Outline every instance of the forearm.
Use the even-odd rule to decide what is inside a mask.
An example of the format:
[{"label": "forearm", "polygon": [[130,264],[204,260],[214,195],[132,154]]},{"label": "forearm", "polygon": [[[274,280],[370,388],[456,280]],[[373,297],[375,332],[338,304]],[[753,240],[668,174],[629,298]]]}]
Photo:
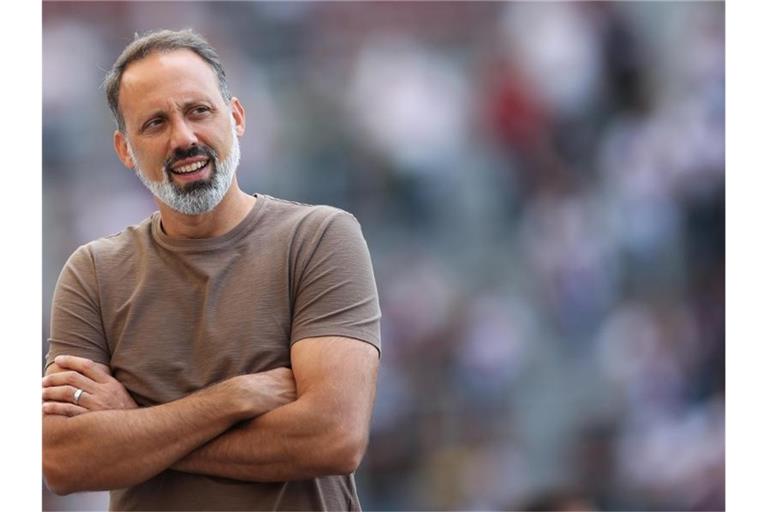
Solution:
[{"label": "forearm", "polygon": [[241,402],[220,384],[179,400],[154,407],[139,409],[98,411],[73,417],[46,415],[43,423],[44,473],[50,487],[60,494],[78,491],[122,488],[140,483],[154,476],[194,449],[225,431],[236,422],[252,416],[250,412],[244,411]]},{"label": "forearm", "polygon": [[331,413],[318,413],[318,408],[307,398],[283,406],[232,429],[197,449],[173,465],[173,469],[190,472],[250,481],[282,481],[304,479],[333,474],[350,474],[359,463],[367,441],[367,430],[363,436],[352,429],[344,431],[341,421]]}]

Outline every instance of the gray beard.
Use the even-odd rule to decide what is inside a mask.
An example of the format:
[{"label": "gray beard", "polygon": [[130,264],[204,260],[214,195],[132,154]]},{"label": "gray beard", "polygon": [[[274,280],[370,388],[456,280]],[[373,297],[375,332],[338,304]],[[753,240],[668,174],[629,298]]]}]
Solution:
[{"label": "gray beard", "polygon": [[211,176],[205,184],[199,185],[186,190],[172,181],[165,170],[162,174],[163,178],[160,182],[150,180],[140,166],[129,143],[128,151],[135,165],[134,169],[141,182],[147,187],[156,198],[177,212],[188,215],[197,215],[211,211],[219,204],[231,186],[240,158],[240,148],[235,126],[232,122],[232,142],[229,153],[226,159],[222,161],[217,155],[212,160],[213,167],[211,171]]}]

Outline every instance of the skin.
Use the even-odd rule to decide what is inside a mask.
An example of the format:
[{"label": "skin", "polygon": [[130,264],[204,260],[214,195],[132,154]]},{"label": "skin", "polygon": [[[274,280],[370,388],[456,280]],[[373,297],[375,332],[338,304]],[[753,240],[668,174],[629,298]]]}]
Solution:
[{"label": "skin", "polygon": [[[175,401],[153,407],[138,408],[121,383],[112,377],[109,367],[82,358],[61,356],[49,367],[43,381],[43,471],[49,487],[59,495],[80,491],[114,489],[136,485],[168,469],[254,481],[281,481],[351,473],[358,467],[367,445],[379,361],[377,348],[361,341],[339,337],[327,336],[301,340],[291,347],[291,368],[234,377]],[[120,107],[125,119],[126,133],[114,132],[114,148],[126,168],[136,166],[128,151],[129,142],[139,163],[152,180],[162,180],[163,164],[178,150],[204,143],[225,158],[231,146],[231,118],[240,137],[245,131],[245,110],[235,97],[228,106],[219,93],[215,73],[192,51],[180,50],[167,53],[155,53],[127,67],[120,88]],[[255,199],[239,189],[236,179],[219,205],[206,214],[189,216],[177,212],[158,201],[164,231],[173,238],[204,238],[225,234],[248,214]],[[78,404],[74,404],[74,390],[84,389]]]},{"label": "skin", "polygon": [[[120,400],[119,395],[128,393],[105,380],[108,370],[86,359],[64,356],[58,361],[71,368],[79,369],[66,371],[67,386],[84,384],[84,379],[91,380],[85,385],[93,391],[80,402],[81,411],[52,402],[45,402],[49,409],[58,407],[68,415],[46,412],[43,417],[43,473],[49,488],[59,495],[78,491],[116,489],[137,484],[154,476],[211,439],[224,433],[237,423],[263,413],[274,405],[275,398],[263,395],[262,381],[270,375],[257,374],[234,377],[179,400],[153,407],[135,408]],[[103,402],[127,405],[127,409],[105,409],[88,412],[87,408]],[[55,363],[50,366],[45,378],[52,382],[65,367]],[[52,384],[45,389],[56,395],[62,386]]]}]

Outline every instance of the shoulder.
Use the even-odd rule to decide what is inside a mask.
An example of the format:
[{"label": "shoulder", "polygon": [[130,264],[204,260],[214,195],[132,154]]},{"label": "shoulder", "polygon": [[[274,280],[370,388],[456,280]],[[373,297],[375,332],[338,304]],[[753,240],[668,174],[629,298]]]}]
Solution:
[{"label": "shoulder", "polygon": [[337,207],[326,205],[314,205],[263,195],[266,207],[265,212],[268,222],[272,226],[281,226],[300,235],[320,234],[328,229],[332,225],[340,225],[359,226],[357,219],[351,213]]},{"label": "shoulder", "polygon": [[70,259],[81,260],[87,257],[92,261],[106,262],[114,260],[124,260],[127,256],[134,255],[149,243],[151,239],[151,227],[153,215],[138,223],[125,228],[120,232],[96,239],[81,246],[74,252]]}]

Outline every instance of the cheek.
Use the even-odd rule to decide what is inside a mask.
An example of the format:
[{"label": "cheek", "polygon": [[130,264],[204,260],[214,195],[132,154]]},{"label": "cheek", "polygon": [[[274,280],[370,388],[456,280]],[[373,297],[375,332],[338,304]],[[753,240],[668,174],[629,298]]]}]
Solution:
[{"label": "cheek", "polygon": [[158,149],[146,147],[142,147],[134,152],[134,164],[140,166],[141,170],[152,175],[163,172],[164,163],[167,157],[165,154]]},{"label": "cheek", "polygon": [[232,131],[231,126],[227,123],[222,123],[221,126],[217,126],[215,131],[207,133],[203,141],[207,145],[214,150],[215,150],[219,158],[224,158],[228,153],[232,144]]}]

